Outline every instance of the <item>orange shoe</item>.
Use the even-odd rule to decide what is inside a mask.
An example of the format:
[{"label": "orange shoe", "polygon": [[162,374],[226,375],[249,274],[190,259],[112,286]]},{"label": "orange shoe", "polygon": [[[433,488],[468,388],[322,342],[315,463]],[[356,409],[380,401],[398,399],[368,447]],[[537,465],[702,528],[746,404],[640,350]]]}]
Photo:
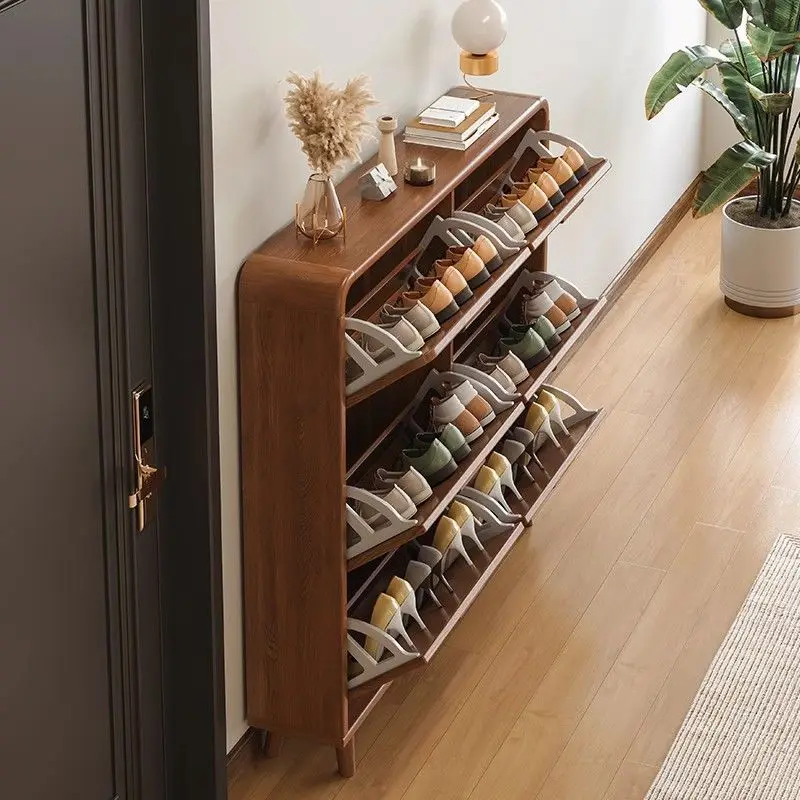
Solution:
[{"label": "orange shoe", "polygon": [[585,164],[583,157],[578,152],[575,148],[568,146],[565,150],[561,157],[572,170],[578,182],[588,175],[589,171]]},{"label": "orange shoe", "polygon": [[451,294],[459,307],[465,304],[473,295],[473,293],[468,284],[464,276],[456,269],[452,266],[448,265],[449,266],[437,268],[435,276],[418,278],[414,288],[418,291],[424,291],[436,282],[441,282],[444,286]]},{"label": "orange shoe", "polygon": [[555,178],[542,167],[537,167],[529,170],[526,178],[530,181],[531,185],[535,184],[544,192],[550,204],[554,207],[563,201],[564,197]]},{"label": "orange shoe", "polygon": [[420,302],[431,311],[440,324],[453,316],[460,309],[451,292],[439,281],[434,281],[430,287],[421,291],[404,292],[401,296],[401,304],[403,308],[413,308],[417,302]]},{"label": "orange shoe", "polygon": [[452,267],[458,271],[465,279],[470,289],[475,289],[487,281],[490,276],[485,264],[471,248],[465,247],[461,248],[450,248],[447,252],[446,258],[435,261],[434,268],[437,276]]},{"label": "orange shoe", "polygon": [[562,193],[566,193],[578,186],[578,181],[572,169],[562,158],[557,157],[555,158],[540,158],[538,165],[554,178]]}]

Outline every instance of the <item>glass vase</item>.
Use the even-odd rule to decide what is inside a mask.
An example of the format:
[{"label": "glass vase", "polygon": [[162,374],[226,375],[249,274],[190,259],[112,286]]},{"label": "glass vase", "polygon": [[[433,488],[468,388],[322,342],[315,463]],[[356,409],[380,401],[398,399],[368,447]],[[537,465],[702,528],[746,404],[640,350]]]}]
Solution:
[{"label": "glass vase", "polygon": [[315,173],[310,176],[301,202],[298,206],[296,212],[296,226],[298,231],[316,242],[334,237],[340,233],[344,225],[344,215],[331,177],[320,173]]}]

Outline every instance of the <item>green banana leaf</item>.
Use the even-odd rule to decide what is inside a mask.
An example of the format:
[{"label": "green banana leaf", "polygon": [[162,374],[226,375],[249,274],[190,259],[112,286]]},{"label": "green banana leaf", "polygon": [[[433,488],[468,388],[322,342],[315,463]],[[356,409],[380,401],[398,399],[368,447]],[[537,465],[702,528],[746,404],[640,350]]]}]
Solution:
[{"label": "green banana leaf", "polygon": [[743,8],[740,0],[698,0],[705,10],[713,16],[725,27],[732,30],[737,29],[741,26],[743,17]]},{"label": "green banana leaf", "polygon": [[758,25],[751,21],[747,25],[747,36],[755,54],[762,62],[773,60],[786,52],[794,50],[800,42],[800,32],[782,32],[763,26]]},{"label": "green banana leaf", "polygon": [[791,107],[793,99],[791,94],[783,93],[766,93],[751,84],[748,84],[748,89],[751,95],[758,103],[765,113],[775,116],[781,115]]},{"label": "green banana leaf", "polygon": [[777,158],[772,154],[767,152],[753,142],[743,141],[727,149],[722,155],[702,176],[702,181],[695,197],[692,216],[699,217],[709,214],[731,199],[749,183],[760,170],[770,165]]},{"label": "green banana leaf", "polygon": [[741,50],[744,57],[743,61],[738,48],[733,39],[727,39],[719,48],[720,52],[729,59],[738,63],[743,67],[747,74],[749,82],[763,91],[766,89],[763,64],[756,56],[751,45],[746,40],[741,42]]},{"label": "green banana leaf", "polygon": [[760,24],[765,24],[764,9],[762,4],[762,0],[740,0],[741,4],[748,15],[750,17],[756,22]]},{"label": "green banana leaf", "polygon": [[764,22],[766,26],[780,32],[796,32],[798,25],[798,19],[800,16],[800,0],[762,0],[764,11]]},{"label": "green banana leaf", "polygon": [[691,47],[687,47],[673,53],[652,79],[646,92],[645,107],[647,118],[652,119],[674,98],[704,72],[714,66],[731,61],[716,49],[706,45],[699,45]]},{"label": "green banana leaf", "polygon": [[[741,134],[749,139],[755,139],[757,135],[754,119],[745,114],[718,85],[703,77],[698,77],[693,83],[718,103],[732,118],[737,128]],[[752,102],[749,109],[752,111]]]}]

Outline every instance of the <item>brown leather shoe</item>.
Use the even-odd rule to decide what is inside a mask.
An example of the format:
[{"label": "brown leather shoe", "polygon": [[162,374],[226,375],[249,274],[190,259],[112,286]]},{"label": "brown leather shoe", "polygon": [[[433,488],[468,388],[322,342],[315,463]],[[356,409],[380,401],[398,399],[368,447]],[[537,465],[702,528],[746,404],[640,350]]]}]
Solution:
[{"label": "brown leather shoe", "polygon": [[568,146],[563,153],[562,158],[572,170],[575,176],[579,181],[588,175],[589,171],[585,164],[583,157],[578,152],[575,148]]},{"label": "brown leather shoe", "polygon": [[578,186],[578,181],[573,171],[563,159],[558,157],[554,158],[546,158],[544,157],[539,159],[538,166],[542,168],[550,175],[554,178],[563,194]]},{"label": "brown leather shoe", "polygon": [[432,285],[437,280],[441,282],[449,291],[453,297],[458,306],[462,306],[474,295],[463,275],[451,265],[435,269],[435,276],[418,278],[414,288],[418,291],[424,291]]},{"label": "brown leather shoe", "polygon": [[501,194],[501,204],[505,207],[510,207],[517,202],[522,202],[533,214],[537,221],[540,221],[552,213],[553,213],[553,207],[547,198],[546,194],[535,184],[523,184],[518,183],[514,185],[513,194]]},{"label": "brown leather shoe", "polygon": [[419,301],[431,311],[438,322],[442,323],[458,312],[459,308],[450,291],[437,279],[428,288],[421,291],[404,292],[401,296],[401,305],[405,308],[411,308]]},{"label": "brown leather shoe", "polygon": [[527,177],[531,184],[535,184],[542,189],[553,207],[564,201],[564,196],[559,187],[557,182],[554,177],[545,171],[543,167],[538,167],[528,170]]}]

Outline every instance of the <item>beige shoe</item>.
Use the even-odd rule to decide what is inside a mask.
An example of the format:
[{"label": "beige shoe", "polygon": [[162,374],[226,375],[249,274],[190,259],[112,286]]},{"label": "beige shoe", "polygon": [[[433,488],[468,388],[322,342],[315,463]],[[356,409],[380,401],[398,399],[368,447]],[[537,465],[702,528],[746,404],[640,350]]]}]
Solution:
[{"label": "beige shoe", "polygon": [[578,181],[573,171],[567,163],[561,158],[549,158],[543,157],[539,159],[538,166],[544,169],[556,182],[560,190],[565,193],[578,186]]},{"label": "beige shoe", "polygon": [[469,380],[464,380],[457,385],[449,384],[445,384],[445,388],[456,396],[464,406],[479,422],[484,427],[491,423],[495,419],[496,415],[490,404],[480,395]]},{"label": "beige shoe", "polygon": [[534,183],[533,184],[523,183],[524,184],[514,183],[514,195],[501,195],[501,204],[511,207],[512,202],[520,202],[531,211],[537,221],[538,222],[553,213],[553,208],[544,191]]},{"label": "beige shoe", "polygon": [[497,363],[485,364],[477,362],[475,366],[490,377],[494,379],[505,391],[512,395],[516,393],[516,387],[514,382],[509,376]]},{"label": "beige shoe", "polygon": [[535,288],[544,290],[557,307],[561,309],[571,322],[582,313],[574,296],[565,290],[563,288],[556,278],[551,278],[544,280],[535,282]]},{"label": "beige shoe", "polygon": [[539,289],[532,294],[523,294],[523,320],[525,324],[533,324],[536,318],[543,316],[550,321],[558,334],[562,334],[571,327],[571,323],[564,311],[556,305],[545,291]]},{"label": "beige shoe", "polygon": [[523,240],[525,236],[537,227],[537,221],[530,209],[518,200],[515,200],[511,206],[507,208],[500,205],[487,204],[483,213],[491,220],[498,224],[515,240]]},{"label": "beige shoe", "polygon": [[401,618],[409,616],[415,620],[422,630],[428,630],[418,612],[415,591],[411,584],[406,580],[395,575],[391,580],[385,593],[395,599],[400,609],[401,614]]},{"label": "beige shoe", "polygon": [[453,560],[453,553],[457,553],[468,563],[470,567],[474,567],[473,563],[466,550],[460,526],[456,521],[446,515],[440,518],[434,534],[433,545],[442,555],[442,560],[441,564],[443,569]]},{"label": "beige shoe", "polygon": [[554,177],[549,173],[545,171],[543,167],[537,167],[529,170],[527,174],[527,178],[531,184],[537,185],[546,195],[550,204],[554,207],[563,202],[564,196],[559,187]]},{"label": "beige shoe", "polygon": [[434,265],[435,272],[438,276],[451,267],[457,270],[464,278],[471,289],[476,289],[491,277],[483,262],[471,248],[450,248],[445,258],[436,261]]},{"label": "beige shoe", "polygon": [[[499,367],[510,379],[513,383],[515,387],[522,383],[530,377],[529,371],[521,360],[513,352],[509,352],[505,355],[501,356],[491,356],[481,353],[478,357],[478,367],[487,372],[489,368]],[[516,389],[509,390],[513,393]]]},{"label": "beige shoe", "polygon": [[493,272],[501,266],[503,261],[494,245],[487,236],[481,234],[475,241],[471,248],[459,247],[450,247],[448,250],[448,258],[453,258],[457,255],[463,254],[467,250],[472,250],[478,257],[485,266],[488,272]]},{"label": "beige shoe", "polygon": [[543,389],[538,393],[537,400],[547,412],[550,418],[565,435],[570,436],[569,431],[565,425],[563,420],[563,416],[560,403],[557,397],[547,390]]},{"label": "beige shoe", "polygon": [[448,266],[441,269],[436,269],[436,276],[418,278],[414,288],[418,291],[425,291],[435,283],[440,282],[451,294],[459,307],[465,304],[474,295],[465,278],[458,270],[451,266]]},{"label": "beige shoe", "polygon": [[568,146],[562,155],[562,158],[572,170],[578,181],[582,180],[587,175],[589,171],[585,164],[583,157],[578,152],[575,148]]},{"label": "beige shoe", "polygon": [[406,308],[411,308],[419,301],[433,313],[437,322],[442,323],[458,312],[459,308],[450,291],[440,281],[434,281],[430,287],[422,291],[403,292],[401,296],[401,305]]},{"label": "beige shoe", "polygon": [[433,313],[424,305],[420,302],[416,302],[411,308],[396,307],[386,303],[382,308],[380,314],[381,323],[395,322],[400,318],[404,318],[416,328],[424,340],[428,339],[440,330],[440,326]]},{"label": "beige shoe", "polygon": [[431,397],[432,426],[436,432],[441,431],[447,424],[452,423],[463,435],[467,443],[473,442],[483,434],[483,429],[476,416],[466,409],[464,405],[455,394],[449,394],[446,398]]}]

